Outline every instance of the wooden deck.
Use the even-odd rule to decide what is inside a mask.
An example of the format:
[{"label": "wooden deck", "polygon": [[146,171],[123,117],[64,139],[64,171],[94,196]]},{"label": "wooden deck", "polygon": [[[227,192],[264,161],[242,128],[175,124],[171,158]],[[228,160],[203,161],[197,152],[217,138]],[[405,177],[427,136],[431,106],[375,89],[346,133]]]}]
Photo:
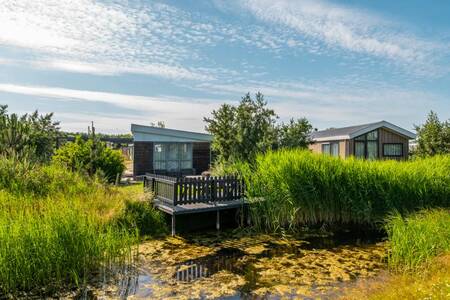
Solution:
[{"label": "wooden deck", "polygon": [[152,202],[156,208],[162,211],[171,215],[176,215],[198,213],[216,211],[238,208],[242,207],[248,204],[245,199],[234,200],[215,203],[194,203],[190,204],[174,205],[165,201],[156,199]]},{"label": "wooden deck", "polygon": [[172,219],[172,235],[175,235],[176,219],[176,215],[183,215],[207,212],[216,212],[216,229],[220,230],[220,211],[239,208],[243,208],[249,204],[244,197],[245,189],[244,183],[241,179],[234,177],[207,177],[189,178],[185,177],[181,178],[171,177],[152,174],[148,174],[144,176],[144,188],[152,192],[154,195],[153,205],[161,211],[170,215]]}]

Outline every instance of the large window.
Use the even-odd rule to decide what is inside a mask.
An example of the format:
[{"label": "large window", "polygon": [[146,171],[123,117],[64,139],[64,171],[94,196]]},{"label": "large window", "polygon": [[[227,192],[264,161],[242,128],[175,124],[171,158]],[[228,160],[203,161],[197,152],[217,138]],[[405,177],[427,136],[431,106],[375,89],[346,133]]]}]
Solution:
[{"label": "large window", "polygon": [[185,169],[192,169],[192,143],[155,143],[154,145],[153,162],[154,170],[179,171]]},{"label": "large window", "polygon": [[359,136],[354,139],[354,155],[359,158],[375,159],[379,156],[378,145],[378,129],[370,132],[363,135]]},{"label": "large window", "polygon": [[326,143],[322,144],[322,153],[338,157],[339,155],[339,142],[332,142],[330,143]]},{"label": "large window", "polygon": [[390,157],[402,157],[403,155],[403,144],[399,143],[387,143],[383,144],[383,156]]}]

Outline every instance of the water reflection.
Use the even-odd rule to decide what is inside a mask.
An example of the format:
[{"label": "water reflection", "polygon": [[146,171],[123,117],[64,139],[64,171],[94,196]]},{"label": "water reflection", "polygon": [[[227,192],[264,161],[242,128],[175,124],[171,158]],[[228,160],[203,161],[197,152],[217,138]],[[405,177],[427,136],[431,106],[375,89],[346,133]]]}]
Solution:
[{"label": "water reflection", "polygon": [[[101,299],[115,298],[124,299],[130,298],[137,299],[195,299],[199,298],[218,299],[258,299],[267,297],[306,297],[315,293],[322,292],[359,277],[368,277],[376,275],[383,266],[382,259],[385,246],[373,244],[381,239],[377,236],[368,238],[346,236],[297,238],[293,237],[282,238],[268,235],[241,234],[224,236],[209,235],[181,238],[167,238],[162,240],[150,241],[141,246],[141,260],[138,267],[128,269],[118,282],[114,283],[115,292],[103,293]],[[98,295],[106,291],[103,286],[94,293]],[[92,299],[88,292],[83,299]]]},{"label": "water reflection", "polygon": [[234,272],[237,270],[236,261],[247,253],[235,248],[223,248],[212,254],[192,260],[185,261],[177,265],[175,273],[173,277],[180,281],[188,282],[205,277],[209,277],[218,272],[224,270]]}]

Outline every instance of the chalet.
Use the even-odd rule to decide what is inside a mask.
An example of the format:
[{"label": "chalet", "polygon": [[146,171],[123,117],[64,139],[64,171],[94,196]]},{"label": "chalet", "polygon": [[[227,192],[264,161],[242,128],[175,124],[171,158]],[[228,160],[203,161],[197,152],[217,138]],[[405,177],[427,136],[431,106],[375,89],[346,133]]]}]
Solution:
[{"label": "chalet", "polygon": [[211,156],[210,145],[212,140],[212,136],[207,134],[187,131],[132,124],[131,129],[133,137],[133,177],[140,176],[149,173],[174,176],[187,175],[198,175],[209,169],[211,161]]},{"label": "chalet", "polygon": [[404,159],[408,157],[409,144],[409,140],[415,138],[415,134],[386,121],[340,128],[333,128],[325,130],[313,132],[311,136],[312,142],[308,148],[315,153],[322,153],[343,158],[354,156],[358,158],[375,159]]}]

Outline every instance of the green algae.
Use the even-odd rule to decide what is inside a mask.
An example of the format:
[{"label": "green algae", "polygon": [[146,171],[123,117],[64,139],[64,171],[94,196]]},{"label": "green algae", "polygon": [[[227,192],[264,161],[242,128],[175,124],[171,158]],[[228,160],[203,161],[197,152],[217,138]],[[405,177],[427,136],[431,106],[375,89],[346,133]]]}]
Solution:
[{"label": "green algae", "polygon": [[[280,236],[264,234],[252,234],[244,232],[229,232],[221,234],[202,234],[190,237],[172,237],[144,242],[139,247],[139,274],[146,274],[147,280],[138,283],[137,292],[128,294],[128,299],[140,299],[149,297],[153,299],[218,299],[230,296],[237,296],[255,298],[263,298],[267,296],[280,297],[312,297],[324,293],[329,293],[341,288],[343,284],[353,282],[358,278],[370,278],[376,276],[385,266],[386,248],[384,243],[358,244],[354,243],[324,247],[330,243],[320,244],[292,236]],[[116,291],[108,294],[123,295],[118,286]]]}]

